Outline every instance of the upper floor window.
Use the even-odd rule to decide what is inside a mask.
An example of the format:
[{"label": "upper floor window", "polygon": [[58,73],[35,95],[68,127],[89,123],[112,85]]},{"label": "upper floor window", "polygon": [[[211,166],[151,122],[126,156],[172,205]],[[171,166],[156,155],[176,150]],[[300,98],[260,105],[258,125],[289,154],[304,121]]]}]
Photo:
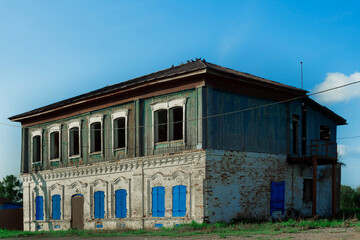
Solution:
[{"label": "upper floor window", "polygon": [[324,125],[320,125],[320,140],[323,140],[330,141],[330,129],[329,127]]},{"label": "upper floor window", "polygon": [[54,125],[49,128],[49,157],[50,161],[58,161],[60,158],[60,141],[61,137],[60,136],[60,132],[61,126],[59,125]]},{"label": "upper floor window", "polygon": [[154,135],[155,133],[155,142],[163,142],[167,141],[168,137],[168,119],[167,117],[168,113],[166,109],[163,109],[155,111],[155,119],[154,117],[155,130]]},{"label": "upper floor window", "polygon": [[89,138],[90,142],[90,153],[94,153],[101,152],[102,150],[102,116],[95,116],[91,118],[90,118],[89,122],[90,130]]},{"label": "upper floor window", "polygon": [[127,144],[127,123],[128,111],[127,109],[123,109],[115,112],[111,115],[112,120],[113,136],[113,149],[120,149],[125,148],[126,150]]},{"label": "upper floor window", "polygon": [[183,111],[183,107],[173,107],[175,108],[171,108],[169,114],[170,112],[170,140],[178,140],[183,139]]},{"label": "upper floor window", "polygon": [[41,163],[42,159],[42,130],[36,130],[31,133],[31,146],[32,152],[31,156],[32,160],[32,163]]},{"label": "upper floor window", "polygon": [[180,140],[184,140],[185,130],[185,110],[186,98],[182,98],[178,99],[173,99],[167,102],[162,102],[156,103],[152,105],[153,117],[153,143],[173,141]]},{"label": "upper floor window", "polygon": [[80,134],[80,121],[76,121],[68,124],[68,140],[69,146],[68,153],[70,158],[77,157],[81,156],[80,155],[80,139],[81,141]]}]

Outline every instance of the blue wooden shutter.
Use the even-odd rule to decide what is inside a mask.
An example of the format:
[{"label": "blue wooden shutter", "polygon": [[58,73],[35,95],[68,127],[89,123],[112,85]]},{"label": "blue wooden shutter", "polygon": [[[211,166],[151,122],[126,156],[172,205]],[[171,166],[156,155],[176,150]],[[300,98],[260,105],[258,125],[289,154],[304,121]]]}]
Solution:
[{"label": "blue wooden shutter", "polygon": [[181,186],[174,186],[173,189],[173,204],[172,208],[173,207],[172,211],[173,213],[173,217],[178,217],[180,207],[179,204],[180,204],[179,199],[179,193],[180,189],[179,187]]},{"label": "blue wooden shutter", "polygon": [[104,192],[102,191],[97,191],[99,192],[95,192],[94,197],[94,217],[97,218],[104,218]]},{"label": "blue wooden shutter", "polygon": [[104,193],[102,190],[100,193],[100,210],[99,208],[100,214],[100,218],[104,218],[105,209],[104,206]]},{"label": "blue wooden shutter", "polygon": [[163,187],[157,187],[159,188],[158,191],[158,217],[164,217],[165,213],[165,188]]},{"label": "blue wooden shutter", "polygon": [[158,217],[158,200],[157,189],[158,191],[157,187],[153,187],[152,190],[152,216],[154,217]]},{"label": "blue wooden shutter", "polygon": [[185,216],[186,212],[186,186],[182,185],[180,185],[179,188],[179,217],[181,217]]},{"label": "blue wooden shutter", "polygon": [[285,181],[281,182],[273,182],[272,180],[271,185],[271,196],[270,209],[270,213],[272,216],[272,212],[275,211],[282,211],[282,214],[284,214],[285,204]]},{"label": "blue wooden shutter", "polygon": [[55,220],[60,220],[61,213],[60,210],[60,205],[61,199],[60,195],[53,195],[52,198],[52,219]]},{"label": "blue wooden shutter", "polygon": [[155,217],[164,217],[165,213],[165,188],[160,186],[158,187],[153,187],[152,192],[152,216]]},{"label": "blue wooden shutter", "polygon": [[95,218],[99,218],[99,196],[98,192],[95,192],[94,195],[94,216]]},{"label": "blue wooden shutter", "polygon": [[41,196],[37,196],[35,200],[36,208],[36,220],[44,220],[43,202],[43,197]]},{"label": "blue wooden shutter", "polygon": [[126,190],[122,189],[115,191],[116,205],[116,217],[119,218],[126,218],[127,215],[126,200],[127,193]]},{"label": "blue wooden shutter", "polygon": [[176,217],[180,217],[185,216],[186,212],[186,186],[183,185],[173,186],[173,216]]}]

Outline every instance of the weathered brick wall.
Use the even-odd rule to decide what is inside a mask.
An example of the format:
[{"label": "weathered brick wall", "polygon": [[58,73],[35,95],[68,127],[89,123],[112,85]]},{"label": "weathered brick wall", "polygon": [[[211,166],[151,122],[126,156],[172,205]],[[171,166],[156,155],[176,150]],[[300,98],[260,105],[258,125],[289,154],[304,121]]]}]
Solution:
[{"label": "weathered brick wall", "polygon": [[285,181],[286,161],[286,156],[284,155],[243,152],[214,150],[212,151],[207,151],[206,173],[205,218],[211,222],[228,221],[235,217],[262,218],[269,218],[270,214],[270,193],[271,181]]},{"label": "weathered brick wall", "polygon": [[[194,220],[199,222],[203,222],[203,182],[205,171],[205,151],[196,151],[179,154],[129,159],[118,162],[103,162],[85,166],[63,168],[50,171],[44,171],[34,174],[25,174],[21,176],[24,183],[24,230],[32,231],[43,230],[61,230],[70,228],[71,214],[71,199],[73,195],[81,193],[84,197],[84,209],[85,229],[95,229],[97,225],[102,225],[104,229],[113,229],[121,227],[134,228],[152,228],[157,224],[161,224],[165,227],[169,227]],[[172,217],[172,187],[180,184],[185,185],[187,190],[186,199],[186,217]],[[165,196],[165,218],[156,218],[151,216],[151,189],[155,186],[164,186],[166,191]],[[125,189],[128,195],[127,200],[127,218],[123,219],[115,218],[115,199],[114,192],[119,189]],[[93,199],[95,191],[105,191],[105,215],[104,219],[94,219]],[[51,196],[58,193],[61,197],[61,220],[52,220],[51,197]],[[44,196],[44,221],[35,221],[35,196]]]},{"label": "weathered brick wall", "polygon": [[[206,155],[206,172],[205,195],[205,220],[212,222],[229,221],[234,218],[246,218],[271,219],[270,212],[271,181],[279,182],[285,180],[285,214],[290,216],[293,215],[308,216],[312,214],[312,202],[303,202],[304,178],[308,178],[312,179],[312,168],[301,164],[288,164],[286,155],[259,153],[213,150],[207,150]],[[331,215],[331,166],[326,166],[318,168],[317,209],[318,215],[326,216]],[[272,217],[285,217],[279,212],[275,212]]]}]

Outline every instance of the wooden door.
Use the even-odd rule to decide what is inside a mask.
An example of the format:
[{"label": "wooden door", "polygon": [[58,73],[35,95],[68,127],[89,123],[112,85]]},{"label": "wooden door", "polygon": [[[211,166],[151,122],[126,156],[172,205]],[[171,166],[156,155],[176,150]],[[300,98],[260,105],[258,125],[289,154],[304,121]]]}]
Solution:
[{"label": "wooden door", "polygon": [[83,230],[84,228],[84,197],[81,195],[76,195],[72,197],[71,204],[71,228],[79,230]]}]

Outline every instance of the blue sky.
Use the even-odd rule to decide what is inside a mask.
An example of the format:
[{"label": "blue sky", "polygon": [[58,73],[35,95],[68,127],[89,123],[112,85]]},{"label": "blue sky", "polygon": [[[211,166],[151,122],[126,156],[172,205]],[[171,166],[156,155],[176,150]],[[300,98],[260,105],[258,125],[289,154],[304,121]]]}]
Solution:
[{"label": "blue sky", "polygon": [[[192,1],[65,1],[0,1],[0,123],[9,123],[8,117],[17,114],[102,87],[159,70],[199,57],[217,64],[253,74],[300,88],[300,61],[304,61],[304,88],[311,92],[353,81],[360,80],[360,43],[360,4],[355,1],[342,2],[336,1]],[[338,137],[360,136],[360,84],[318,96],[316,99],[348,120],[349,125],[338,127]],[[10,174],[19,175],[21,134],[20,128],[0,125],[0,177]],[[351,139],[339,139],[340,148],[346,165],[342,171],[342,183],[354,186],[360,185],[360,161],[360,137]]]}]

